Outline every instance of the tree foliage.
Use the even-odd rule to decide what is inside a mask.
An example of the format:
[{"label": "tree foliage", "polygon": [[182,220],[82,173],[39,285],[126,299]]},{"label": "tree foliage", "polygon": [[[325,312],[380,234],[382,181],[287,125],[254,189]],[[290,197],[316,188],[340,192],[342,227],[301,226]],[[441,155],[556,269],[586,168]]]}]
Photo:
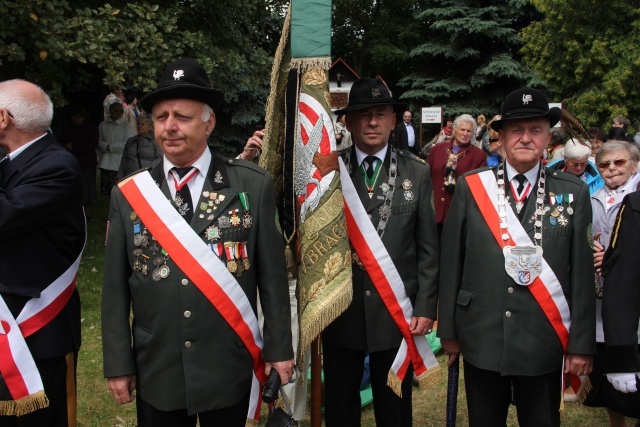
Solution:
[{"label": "tree foliage", "polygon": [[424,0],[422,9],[414,15],[420,26],[420,32],[414,35],[415,42],[410,52],[412,66],[408,68],[406,74],[398,83],[405,90],[401,98],[416,106],[443,106],[446,115],[456,115],[464,113],[477,114],[481,113],[493,115],[498,113],[502,101],[508,92],[523,85],[540,85],[534,74],[521,60],[519,53],[522,43],[518,31],[529,23],[535,12],[527,0]]},{"label": "tree foliage", "polygon": [[227,0],[221,3],[202,0],[186,0],[163,2],[141,2],[84,0],[78,1],[58,0],[0,1],[0,13],[3,17],[3,24],[0,28],[0,80],[11,78],[24,78],[37,83],[48,92],[57,107],[65,105],[72,93],[95,90],[99,87],[113,85],[144,92],[155,87],[158,76],[166,64],[180,57],[196,57],[211,76],[215,86],[224,90],[226,102],[220,115],[216,137],[230,143],[233,151],[240,147],[262,119],[268,88],[271,56],[275,50],[283,16],[282,7],[284,0]]},{"label": "tree foliage", "polygon": [[640,41],[640,2],[636,0],[531,0],[544,15],[544,19],[534,23],[523,30],[525,60],[555,92],[555,98],[563,101],[569,111],[578,116],[586,126],[602,126],[609,123],[611,118],[621,114],[635,121],[640,117],[640,83],[637,78],[637,73],[640,68],[640,56],[636,50]]}]

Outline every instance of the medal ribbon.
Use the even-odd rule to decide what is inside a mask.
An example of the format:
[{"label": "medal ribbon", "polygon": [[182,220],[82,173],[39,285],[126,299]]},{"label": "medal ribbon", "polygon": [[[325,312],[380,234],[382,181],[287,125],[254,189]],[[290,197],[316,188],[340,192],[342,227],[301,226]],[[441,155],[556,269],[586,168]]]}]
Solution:
[{"label": "medal ribbon", "polygon": [[[554,329],[566,354],[568,346],[571,323],[569,307],[560,283],[543,256],[542,261],[543,266],[540,274],[528,288]],[[497,182],[493,171],[488,170],[479,173],[467,176],[466,180],[472,195],[487,225],[500,247],[502,240],[499,224],[497,186]],[[511,209],[506,209],[509,228],[507,232],[514,243],[518,246],[534,246],[532,241]],[[584,377],[570,379],[573,384],[577,380],[582,382]],[[578,388],[574,388],[577,393]]]},{"label": "medal ribbon", "polygon": [[190,171],[182,178],[180,178],[177,172],[173,169],[169,170],[173,178],[174,184],[176,191],[181,191],[184,186],[187,185],[190,180],[198,173],[198,169],[194,167],[191,171]]},{"label": "medal ribbon", "polygon": [[514,184],[512,180],[510,183],[512,195],[516,203],[521,203],[528,197],[532,187],[530,183],[527,183],[527,185],[523,190],[522,194],[518,195],[517,190],[514,186]]},{"label": "medal ribbon", "polygon": [[254,374],[252,381],[248,418],[258,420],[260,416],[260,401],[261,386],[266,380],[264,369],[265,365],[261,355],[263,345],[256,316],[246,295],[234,277],[227,269],[221,260],[211,251],[209,247],[182,218],[162,193],[147,171],[138,174],[121,181],[118,185],[126,199],[161,245],[165,249],[182,272],[189,278],[220,313],[240,338],[252,357]]},{"label": "medal ribbon", "polygon": [[[343,161],[339,157],[341,181],[345,205],[345,213],[349,238],[367,272],[403,337],[399,351],[391,367],[389,386],[392,381],[392,375],[402,383],[411,362],[419,381],[440,369],[438,363],[425,337],[412,335],[409,329],[413,308],[410,300],[407,295],[403,282],[390,256],[364,208]],[[401,396],[400,387],[393,388],[397,395]]]},{"label": "medal ribbon", "polygon": [[[64,273],[42,291],[40,297],[30,299],[15,320],[4,300],[0,297],[0,372],[14,401],[14,405],[7,405],[8,409],[0,411],[0,415],[23,415],[48,406],[48,401],[45,396],[43,384],[34,360],[26,343],[25,338],[33,334],[45,326],[59,314],[69,301],[76,287],[76,279],[82,253],[82,249],[76,260]],[[32,398],[36,402],[29,402]]]}]

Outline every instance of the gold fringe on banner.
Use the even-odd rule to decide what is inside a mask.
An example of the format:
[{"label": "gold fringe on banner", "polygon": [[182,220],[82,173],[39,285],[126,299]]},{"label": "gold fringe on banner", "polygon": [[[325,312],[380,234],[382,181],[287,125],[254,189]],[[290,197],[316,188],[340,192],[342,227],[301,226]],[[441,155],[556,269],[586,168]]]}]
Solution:
[{"label": "gold fringe on banner", "polygon": [[578,391],[576,391],[576,395],[580,403],[584,403],[584,401],[589,393],[593,388],[593,386],[591,382],[589,377],[586,377],[586,378],[582,384]]},{"label": "gold fringe on banner", "polygon": [[324,70],[328,70],[331,65],[331,57],[310,57],[308,58],[292,58],[291,63],[291,68],[296,70],[301,73],[304,73],[310,69],[318,67]]},{"label": "gold fringe on banner", "polygon": [[0,401],[0,415],[22,416],[28,414],[37,410],[45,408],[49,406],[49,401],[43,390],[36,393],[14,401]]}]

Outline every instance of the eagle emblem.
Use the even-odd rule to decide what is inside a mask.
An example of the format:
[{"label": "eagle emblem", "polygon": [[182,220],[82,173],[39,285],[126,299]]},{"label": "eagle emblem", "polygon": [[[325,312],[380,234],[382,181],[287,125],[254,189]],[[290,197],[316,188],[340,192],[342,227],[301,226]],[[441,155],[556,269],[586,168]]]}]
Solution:
[{"label": "eagle emblem", "polygon": [[523,105],[527,105],[530,102],[532,102],[532,95],[523,94],[522,100],[523,104]]}]

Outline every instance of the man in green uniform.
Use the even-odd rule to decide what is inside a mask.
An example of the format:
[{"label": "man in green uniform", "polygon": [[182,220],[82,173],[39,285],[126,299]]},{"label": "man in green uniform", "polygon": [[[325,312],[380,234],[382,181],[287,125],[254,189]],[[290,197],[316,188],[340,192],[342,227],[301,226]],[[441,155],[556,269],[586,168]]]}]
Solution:
[{"label": "man in green uniform", "polygon": [[[211,88],[206,72],[194,59],[180,59],[167,67],[155,91],[140,99],[141,106],[152,114],[156,139],[164,152],[164,160],[150,171],[145,170],[126,178],[114,189],[111,199],[102,304],[102,320],[104,355],[104,373],[116,403],[131,403],[137,388],[138,426],[195,426],[197,419],[201,426],[241,426],[259,410],[258,380],[273,368],[277,370],[284,385],[291,379],[294,362],[291,340],[289,299],[283,245],[277,226],[273,183],[267,173],[249,162],[233,159],[226,160],[212,153],[206,141],[215,125],[215,112],[224,98],[222,92]],[[257,291],[261,297],[265,321],[262,345],[255,315]],[[133,323],[130,327],[130,308],[133,313]]]},{"label": "man in green uniform", "polygon": [[583,376],[590,372],[595,345],[595,298],[593,286],[593,256],[589,245],[591,216],[588,187],[579,179],[567,173],[546,171],[539,159],[550,138],[549,129],[560,120],[560,109],[550,108],[544,94],[534,89],[524,88],[511,92],[503,103],[501,120],[492,122],[492,128],[498,132],[506,153],[506,161],[499,166],[469,172],[459,181],[441,239],[439,335],[451,365],[461,352],[464,356],[465,385],[471,426],[505,425],[508,408],[514,397],[520,426],[558,426],[563,360],[565,373]]},{"label": "man in green uniform", "polygon": [[[429,167],[419,158],[405,150],[397,150],[388,144],[389,136],[395,125],[394,109],[405,106],[393,99],[389,90],[380,79],[361,78],[351,87],[348,106],[335,114],[346,114],[347,127],[355,145],[341,152],[349,177],[341,176],[346,199],[345,179],[350,180],[356,193],[354,202],[362,205],[363,221],[368,224],[359,223],[365,242],[354,241],[354,227],[349,225],[349,235],[353,248],[353,301],[347,310],[323,331],[323,356],[325,379],[325,420],[328,427],[360,426],[360,398],[358,394],[366,353],[369,357],[376,425],[382,427],[412,426],[412,367],[394,390],[387,385],[401,345],[409,337],[425,341],[424,336],[431,331],[437,308],[438,243],[432,199],[433,193]],[[396,294],[406,298],[401,313],[384,286],[387,279]],[[374,256],[366,259],[357,255],[365,246]],[[428,367],[430,372],[437,372],[437,363]],[[383,258],[389,256],[391,264],[383,264]],[[381,277],[378,267],[385,271],[386,278]],[[365,234],[368,227],[374,236]]]}]

